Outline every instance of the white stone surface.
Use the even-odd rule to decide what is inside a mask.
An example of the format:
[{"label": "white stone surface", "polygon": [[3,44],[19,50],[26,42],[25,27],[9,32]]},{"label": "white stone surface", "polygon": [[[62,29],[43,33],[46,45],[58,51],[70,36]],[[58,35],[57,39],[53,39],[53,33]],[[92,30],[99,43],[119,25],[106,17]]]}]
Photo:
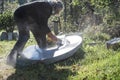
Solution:
[{"label": "white stone surface", "polygon": [[39,60],[46,64],[48,64],[62,60],[67,58],[71,56],[79,49],[82,42],[82,40],[81,36],[76,35],[72,35],[68,36],[62,35],[63,36],[58,36],[58,38],[62,39],[62,44],[64,45],[60,46],[56,45],[53,47],[44,49],[40,49],[37,45],[32,45],[28,47],[23,51],[22,56],[23,57],[27,59],[27,60],[31,60],[36,61],[34,60],[38,61]]}]

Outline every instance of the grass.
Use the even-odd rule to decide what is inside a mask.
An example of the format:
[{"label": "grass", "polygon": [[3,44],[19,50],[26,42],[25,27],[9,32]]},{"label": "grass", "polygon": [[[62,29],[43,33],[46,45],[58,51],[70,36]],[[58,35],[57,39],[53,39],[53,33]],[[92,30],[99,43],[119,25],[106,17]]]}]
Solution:
[{"label": "grass", "polygon": [[[104,41],[103,42],[101,41],[97,42],[95,41],[87,38],[83,38],[83,43],[79,49],[75,54],[75,55],[67,59],[53,64],[47,65],[40,63],[34,64],[36,65],[32,65],[25,67],[19,68],[13,69],[15,68],[9,68],[9,66],[5,66],[5,65],[1,60],[0,63],[0,80],[38,80],[119,80],[120,78],[120,50],[114,51],[111,49],[109,50],[107,49]],[[14,45],[16,41],[0,41],[0,59],[4,58],[10,51]],[[28,42],[27,41],[26,47],[33,44],[37,44],[32,36]],[[96,43],[97,44],[91,45],[91,41],[92,43],[96,42]]]}]

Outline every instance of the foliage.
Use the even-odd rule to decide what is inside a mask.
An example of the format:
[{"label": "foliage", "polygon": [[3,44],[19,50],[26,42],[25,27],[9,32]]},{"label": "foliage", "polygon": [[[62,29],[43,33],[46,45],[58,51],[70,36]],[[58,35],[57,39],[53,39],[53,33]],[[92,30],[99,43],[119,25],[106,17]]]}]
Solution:
[{"label": "foliage", "polygon": [[[119,48],[117,51],[107,50],[105,45],[106,44],[101,41],[99,41],[99,43],[92,39],[84,36],[83,39],[83,43],[78,51],[71,57],[63,61],[48,65],[45,65],[41,63],[38,63],[34,65],[26,66],[28,67],[17,68],[15,69],[6,67],[5,65],[3,69],[2,70],[3,64],[1,60],[0,64],[0,79],[2,80],[6,80],[6,78],[12,80],[106,80],[119,80],[120,78],[120,59]],[[3,41],[1,42],[0,43],[0,50],[1,52],[0,55],[2,59],[2,56],[7,55],[15,43],[17,41]],[[26,46],[26,47],[30,45],[36,44],[35,39],[34,41],[33,35],[28,42]],[[92,43],[94,44],[91,44]],[[5,47],[7,48],[4,48]]]},{"label": "foliage", "polygon": [[[93,15],[100,14],[97,16],[101,16],[101,20],[105,22],[102,22],[108,26],[115,24],[113,25],[116,26],[116,22],[120,21],[120,13],[119,8],[120,10],[119,3],[120,5],[120,0],[114,0],[116,1],[110,0],[105,0],[107,1],[103,0],[72,0],[72,4],[70,3],[68,2],[70,1],[66,1],[67,3],[66,7],[67,7],[66,17],[72,16],[71,17],[70,19],[68,17],[67,20],[68,22],[71,21],[71,23],[76,22],[74,23],[81,24],[86,22],[81,20],[83,19],[82,18],[88,15],[94,20],[96,18],[94,18],[95,16]],[[81,25],[78,26],[81,27]]]},{"label": "foliage", "polygon": [[[60,17],[63,30],[62,31],[67,33],[70,32],[74,32],[78,30],[80,28],[81,30],[81,26],[86,27],[85,25],[89,26],[82,31],[86,31],[86,33],[84,32],[83,38],[83,42],[80,48],[75,54],[75,55],[63,61],[55,63],[56,64],[46,65],[40,63],[26,67],[22,68],[16,68],[16,70],[9,68],[10,69],[0,70],[0,79],[6,78],[6,77],[11,80],[59,80],[119,80],[120,78],[120,51],[119,47],[118,50],[114,51],[111,49],[108,50],[106,47],[106,40],[109,40],[110,38],[111,37],[107,34],[101,31],[112,27],[111,32],[112,33],[114,34],[114,32],[119,33],[117,30],[120,28],[119,25],[120,19],[119,21],[120,13],[118,5],[120,2],[120,0],[72,0],[72,6],[73,12],[71,17],[70,11],[71,11],[69,7],[70,7],[71,3],[69,3],[69,0],[65,0],[67,3],[67,13],[66,18],[67,16],[67,22],[64,22],[63,17]],[[2,41],[4,42],[0,42],[0,47],[1,55],[9,53],[9,52],[15,43],[15,41],[11,42],[6,42]],[[103,21],[102,26],[95,26],[88,24],[92,22],[88,22],[90,21],[94,21],[95,14],[100,14],[98,15],[102,16]],[[37,44],[33,38],[34,37],[30,38],[26,46]],[[116,28],[116,23],[118,26]],[[6,47],[6,49],[3,48]],[[74,23],[75,21],[75,25]]]},{"label": "foliage", "polygon": [[75,0],[71,2],[73,3],[71,4],[75,5],[79,5],[80,1],[79,0]]},{"label": "foliage", "polygon": [[6,32],[13,32],[15,24],[13,17],[13,13],[10,11],[6,11],[2,14],[0,14],[0,30],[6,30]]}]

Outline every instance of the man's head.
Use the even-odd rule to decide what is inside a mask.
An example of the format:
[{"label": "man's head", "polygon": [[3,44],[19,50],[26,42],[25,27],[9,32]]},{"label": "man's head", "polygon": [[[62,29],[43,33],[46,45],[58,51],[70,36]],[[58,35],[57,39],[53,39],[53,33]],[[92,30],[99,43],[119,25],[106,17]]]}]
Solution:
[{"label": "man's head", "polygon": [[51,0],[53,10],[52,14],[54,15],[58,14],[64,9],[63,2],[60,0]]}]

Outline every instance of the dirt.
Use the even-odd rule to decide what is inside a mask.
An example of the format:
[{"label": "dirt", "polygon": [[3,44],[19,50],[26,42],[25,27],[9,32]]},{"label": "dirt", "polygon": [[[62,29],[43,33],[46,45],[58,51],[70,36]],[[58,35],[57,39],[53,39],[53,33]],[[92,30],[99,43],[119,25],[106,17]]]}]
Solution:
[{"label": "dirt", "polygon": [[10,66],[6,64],[6,60],[5,57],[0,57],[0,80],[7,80],[8,76],[10,76],[13,72],[14,70],[15,69]]}]

